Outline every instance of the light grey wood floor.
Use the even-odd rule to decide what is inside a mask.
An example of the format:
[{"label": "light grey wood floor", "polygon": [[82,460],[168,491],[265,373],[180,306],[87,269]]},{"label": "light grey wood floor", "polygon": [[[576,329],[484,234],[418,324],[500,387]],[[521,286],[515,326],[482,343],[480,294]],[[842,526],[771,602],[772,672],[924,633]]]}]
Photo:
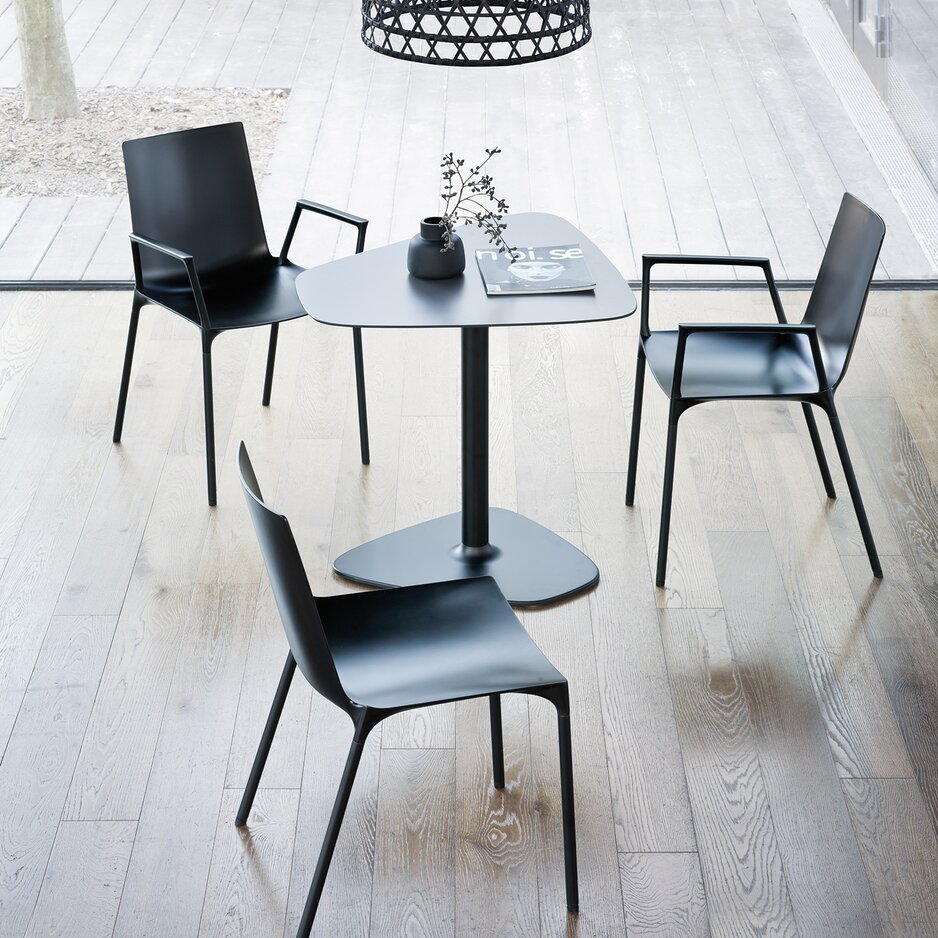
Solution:
[{"label": "light grey wood floor", "polygon": [[[528,631],[571,681],[582,897],[578,922],[564,915],[555,721],[541,701],[505,698],[507,786],[502,794],[490,786],[486,708],[475,701],[389,720],[368,745],[316,927],[320,936],[804,936],[938,936],[938,460],[936,296],[875,293],[839,403],[886,574],[872,580],[848,498],[826,502],[800,414],[786,405],[728,404],[697,408],[682,421],[667,589],[652,586],[666,411],[663,393],[648,386],[636,506],[624,508],[624,488],[637,322],[492,332],[492,502],[524,512],[583,546],[601,568],[601,582],[588,596],[522,614]],[[236,832],[232,819],[287,648],[234,472],[237,443],[246,439],[266,492],[290,517],[316,590],[348,591],[329,571],[329,561],[352,544],[458,507],[458,346],[454,332],[365,334],[373,464],[358,464],[350,335],[305,321],[284,326],[272,407],[260,407],[266,336],[260,331],[227,334],[216,346],[220,507],[206,508],[197,338],[193,329],[160,310],[145,309],[122,446],[109,442],[129,301],[126,294],[0,294],[0,936],[291,936],[298,920],[350,734],[343,716],[296,681],[246,834]],[[737,291],[656,294],[653,314],[660,323],[681,319],[772,319],[765,296]],[[788,312],[797,317],[805,297],[786,293]]]},{"label": "light grey wood floor", "polygon": [[[517,211],[563,203],[565,214],[605,247],[626,276],[635,276],[641,252],[739,253],[769,255],[780,278],[813,279],[843,191],[849,190],[881,212],[889,230],[878,278],[934,277],[938,271],[938,257],[929,258],[784,0],[635,0],[594,4],[595,40],[576,54],[518,69],[453,69],[408,64],[371,53],[361,44],[359,8],[345,0],[63,0],[78,83],[84,86],[286,86],[292,90],[262,190],[271,243],[279,243],[295,199],[304,195],[372,218],[371,244],[411,236],[420,217],[438,211],[440,153],[455,149],[472,162],[489,145],[505,150],[493,167],[500,191]],[[125,199],[0,198],[0,279],[130,279],[129,213]],[[0,0],[0,87],[20,81],[11,0]],[[736,278],[734,270],[677,270],[669,276]],[[907,147],[897,131],[892,146]]]}]

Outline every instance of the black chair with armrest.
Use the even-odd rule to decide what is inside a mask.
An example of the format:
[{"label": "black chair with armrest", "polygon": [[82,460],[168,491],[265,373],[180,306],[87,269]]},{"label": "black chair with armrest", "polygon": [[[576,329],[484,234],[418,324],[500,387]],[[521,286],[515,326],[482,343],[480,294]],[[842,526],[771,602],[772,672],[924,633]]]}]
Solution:
[{"label": "black chair with armrest", "polygon": [[[266,239],[243,124],[236,122],[125,141],[123,151],[133,229],[131,236],[135,286],[113,437],[116,444],[121,438],[140,310],[146,303],[165,307],[201,329],[208,496],[209,505],[217,504],[211,348],[215,337],[228,330],[270,325],[270,335],[262,403],[269,406],[280,323],[307,315],[296,295],[295,279],[303,269],[287,259],[301,213],[306,210],[356,227],[357,233],[356,253],[363,251],[368,220],[306,200],[298,200],[279,256],[271,256]],[[356,328],[353,333],[362,463],[369,463],[369,454],[361,330]]]},{"label": "black chair with armrest", "polygon": [[[811,406],[816,405],[827,413],[874,577],[882,577],[881,567],[834,402],[834,393],[846,374],[886,229],[881,217],[853,196],[845,193],[801,324],[788,324],[768,258],[659,255],[643,256],[640,336],[636,372],[626,496],[627,506],[634,502],[644,378],[646,362],[660,387],[671,398],[655,584],[664,587],[665,579],[678,422],[686,409],[709,401],[743,399],[801,401],[827,497],[836,496]],[[648,324],[651,267],[660,264],[736,265],[762,268],[778,320],[775,324],[680,324],[677,330],[651,331]]]},{"label": "black chair with armrest", "polygon": [[351,717],[353,740],[297,934],[306,938],[312,927],[367,736],[382,721],[393,714],[419,707],[486,696],[490,705],[494,787],[505,787],[500,694],[517,693],[543,697],[554,705],[558,714],[562,817],[568,911],[578,911],[578,895],[569,694],[567,682],[531,640],[491,576],[328,597],[313,596],[288,520],[265,504],[244,443],[238,452],[241,481],[290,648],[235,823],[240,827],[246,824],[297,665],[311,687]]}]

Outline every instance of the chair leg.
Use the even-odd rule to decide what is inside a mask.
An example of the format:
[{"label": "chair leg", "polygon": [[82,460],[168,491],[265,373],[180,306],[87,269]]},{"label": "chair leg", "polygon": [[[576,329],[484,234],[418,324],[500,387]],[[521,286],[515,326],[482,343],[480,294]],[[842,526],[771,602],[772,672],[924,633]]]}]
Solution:
[{"label": "chair leg", "polygon": [[829,393],[826,407],[838,453],[840,457],[849,491],[857,516],[862,536],[874,577],[879,578],[883,576],[882,569],[869,524],[840,423],[834,403],[833,394]]},{"label": "chair leg", "polygon": [[836,499],[836,494],[832,480],[811,404],[803,401],[802,406],[809,433],[813,446],[826,494],[829,499]]},{"label": "chair leg", "polygon": [[558,707],[558,734],[560,761],[563,831],[567,906],[569,912],[578,913],[578,880],[576,846],[574,789],[571,734],[568,697],[565,693],[566,704]]},{"label": "chair leg", "polygon": [[306,938],[310,935],[328,871],[362,754],[364,742],[354,738],[352,743],[340,785],[329,822],[317,865],[297,933],[297,938]]},{"label": "chair leg", "polygon": [[641,421],[646,358],[640,341],[639,342],[635,377],[629,457],[626,494],[626,506],[632,506],[634,502]]},{"label": "chair leg", "polygon": [[666,457],[664,475],[656,575],[655,581],[657,587],[663,587],[665,583],[665,576],[669,535],[674,470],[679,414],[672,400],[669,417]]},{"label": "chair leg", "polygon": [[121,439],[125,410],[128,393],[139,318],[140,309],[144,304],[141,298],[135,293],[133,300],[121,382],[113,435],[113,443],[119,443]]},{"label": "chair leg", "polygon": [[262,401],[262,406],[269,406],[271,394],[279,328],[279,323],[272,323],[270,329],[270,333],[268,353],[264,387]]},{"label": "chair leg", "polygon": [[235,825],[241,827],[246,824],[262,775],[288,694],[296,667],[296,663],[292,653],[288,652],[280,680],[268,717],[236,817]]},{"label": "chair leg", "polygon": [[208,498],[208,504],[214,507],[217,503],[216,478],[216,461],[214,431],[213,389],[212,378],[211,339],[203,340],[203,378],[207,476]]},{"label": "chair leg", "polygon": [[495,789],[503,789],[505,785],[504,767],[503,733],[500,695],[494,694],[489,696],[493,770],[493,780]]},{"label": "chair leg", "polygon": [[362,339],[361,328],[353,326],[353,338],[357,397],[360,438],[361,460],[363,465],[368,465],[370,461],[370,454],[364,369]]}]

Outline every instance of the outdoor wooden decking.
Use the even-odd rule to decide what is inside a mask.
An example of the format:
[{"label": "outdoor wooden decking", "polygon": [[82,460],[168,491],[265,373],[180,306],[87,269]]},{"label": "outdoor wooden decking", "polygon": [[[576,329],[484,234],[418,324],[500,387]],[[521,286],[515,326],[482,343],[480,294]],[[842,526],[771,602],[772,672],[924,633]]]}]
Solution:
[{"label": "outdoor wooden decking", "polygon": [[[889,229],[878,277],[886,278],[934,277],[938,259],[926,257],[889,183],[882,176],[786,4],[768,0],[638,0],[625,4],[596,4],[594,41],[577,55],[521,69],[461,70],[408,65],[369,53],[358,39],[359,16],[354,3],[334,0],[65,0],[68,33],[79,83],[85,86],[284,86],[292,91],[263,188],[271,242],[279,241],[293,200],[303,195],[350,208],[372,219],[371,244],[410,236],[419,218],[437,209],[439,153],[455,149],[472,159],[486,146],[499,145],[505,152],[494,169],[501,190],[516,210],[562,207],[563,213],[604,246],[627,276],[634,276],[641,252],[673,250],[767,254],[780,278],[813,278],[841,193],[848,189],[878,209]],[[0,198],[0,279],[129,279],[128,206],[118,198]],[[0,86],[14,86],[20,75],[10,0],[0,0]],[[672,276],[733,278],[733,270],[673,271]],[[310,259],[329,257],[334,246],[309,242]]]},{"label": "outdoor wooden decking", "polygon": [[[492,503],[523,512],[582,546],[602,570],[596,591],[552,607],[523,611],[523,624],[571,681],[581,880],[579,925],[565,922],[555,718],[545,702],[505,697],[507,788],[492,790],[485,701],[394,718],[370,739],[315,931],[321,938],[519,936],[621,938],[769,935],[857,938],[938,936],[938,431],[933,399],[938,355],[933,294],[874,294],[839,404],[886,575],[873,581],[839,467],[834,467],[839,500],[826,501],[800,412],[788,405],[724,404],[697,408],[682,420],[667,589],[652,587],[667,405],[657,387],[648,386],[636,506],[626,510],[624,493],[637,321],[492,331]],[[249,827],[239,835],[232,820],[287,648],[235,473],[235,448],[245,438],[268,497],[289,516],[315,589],[330,593],[353,588],[330,573],[329,561],[352,544],[458,508],[458,341],[451,331],[365,333],[373,464],[360,466],[349,333],[303,321],[284,326],[271,408],[260,407],[267,336],[259,330],[228,334],[215,345],[219,506],[206,507],[198,340],[191,326],[154,307],[144,310],[122,446],[109,441],[130,298],[113,293],[0,294],[0,937],[173,938],[237,934],[259,938],[293,936],[350,736],[346,718],[296,680]],[[764,293],[659,293],[652,311],[656,321],[773,318]],[[797,319],[805,296],[788,293],[785,304]]]}]

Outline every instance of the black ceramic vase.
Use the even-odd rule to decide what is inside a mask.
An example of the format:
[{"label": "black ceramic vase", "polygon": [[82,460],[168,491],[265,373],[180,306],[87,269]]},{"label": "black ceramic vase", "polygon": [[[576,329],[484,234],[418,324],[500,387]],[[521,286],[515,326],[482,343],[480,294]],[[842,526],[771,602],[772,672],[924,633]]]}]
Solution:
[{"label": "black ceramic vase", "polygon": [[413,237],[408,247],[407,264],[408,270],[413,276],[424,279],[443,279],[457,276],[463,273],[465,268],[465,254],[464,245],[455,231],[452,236],[453,250],[444,251],[444,228],[440,225],[440,216],[431,216],[421,220],[420,233]]}]

